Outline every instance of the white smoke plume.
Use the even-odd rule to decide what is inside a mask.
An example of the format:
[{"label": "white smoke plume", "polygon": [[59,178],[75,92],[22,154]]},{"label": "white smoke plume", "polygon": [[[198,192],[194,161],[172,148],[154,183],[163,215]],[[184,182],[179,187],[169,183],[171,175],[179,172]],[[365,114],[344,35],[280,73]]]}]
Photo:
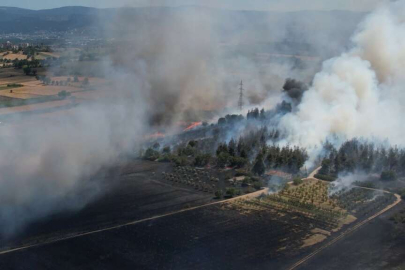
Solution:
[{"label": "white smoke plume", "polygon": [[281,120],[281,126],[285,131],[288,137],[288,142],[308,147],[318,146],[327,138],[333,136],[343,140],[358,137],[382,140],[388,139],[391,144],[405,145],[405,130],[402,124],[403,117],[405,110],[405,94],[404,90],[405,74],[405,1],[397,1],[379,7],[376,11],[369,15],[359,27],[352,39],[354,47],[340,56],[324,62],[321,71],[316,75],[310,88],[304,95],[302,101],[295,113],[287,115]]},{"label": "white smoke plume", "polygon": [[[310,72],[297,69],[291,62],[273,61],[269,63],[268,59],[285,59],[279,56],[290,52],[272,51],[271,55],[256,55],[256,47],[251,44],[266,44],[278,41],[278,46],[283,49],[285,43],[292,44],[292,56],[299,53],[300,40],[290,34],[296,25],[307,25],[309,29],[301,29],[306,42],[312,40],[314,44],[323,44],[321,40],[310,39],[311,24],[301,24],[297,13],[284,16],[277,14],[252,13],[248,17],[246,12],[233,13],[215,10],[192,8],[167,9],[163,8],[133,10],[129,8],[116,11],[104,10],[109,16],[101,21],[97,28],[104,29],[112,50],[100,67],[109,82],[110,99],[72,109],[67,115],[50,122],[40,117],[33,117],[20,123],[18,119],[12,123],[0,126],[0,237],[17,233],[31,222],[53,213],[69,209],[79,209],[104,190],[100,182],[91,180],[93,175],[114,163],[120,154],[133,152],[134,145],[148,132],[151,124],[170,125],[188,115],[190,110],[214,109],[237,104],[237,84],[243,79],[246,85],[247,105],[257,103],[270,96],[275,99],[265,101],[273,106],[281,95],[281,88],[286,77],[305,79],[312,76],[315,64],[310,68]],[[322,73],[317,78],[313,88],[303,98],[303,103],[298,113],[285,119],[284,126],[290,133],[304,135],[290,140],[302,141],[305,135],[296,131],[316,132],[313,140],[304,141],[305,144],[317,142],[330,133],[332,129],[321,125],[313,127],[312,113],[305,112],[312,95],[316,97],[319,110],[329,113],[328,105],[318,105],[325,101],[318,93],[322,86]],[[377,85],[377,76],[372,73],[371,64],[361,59],[368,57],[373,48],[363,51],[355,50],[346,56],[349,68],[357,70],[357,66],[351,63],[353,59],[357,59],[371,85]],[[367,43],[373,33],[358,35],[357,44]],[[332,73],[328,69],[339,69],[334,60],[325,63],[325,74]],[[380,66],[379,71],[383,77],[393,72]],[[380,97],[369,94],[380,107]],[[401,22],[393,22],[391,26],[399,29]],[[244,27],[252,20],[257,21],[250,27]],[[393,55],[394,60],[400,66],[400,59]],[[273,37],[266,41],[264,33]],[[391,78],[384,82],[391,86]],[[240,48],[246,51],[242,54],[238,52]],[[372,91],[379,92],[380,85]],[[346,81],[338,76],[337,81]],[[307,115],[308,120],[301,121]],[[353,78],[354,82],[361,78]],[[395,120],[389,127],[396,124]]]}]

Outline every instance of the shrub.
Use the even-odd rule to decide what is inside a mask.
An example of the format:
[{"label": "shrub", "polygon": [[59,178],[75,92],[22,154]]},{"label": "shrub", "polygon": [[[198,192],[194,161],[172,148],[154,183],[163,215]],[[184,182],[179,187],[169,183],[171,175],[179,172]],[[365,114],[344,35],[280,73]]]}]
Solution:
[{"label": "shrub", "polygon": [[294,178],[293,183],[296,187],[297,186],[303,183],[303,180],[300,178]]},{"label": "shrub", "polygon": [[170,155],[166,154],[164,155],[159,158],[158,157],[158,162],[170,162],[172,158],[171,157]]},{"label": "shrub", "polygon": [[252,181],[250,177],[245,177],[245,178],[242,182],[242,186],[246,186],[244,187],[251,185],[252,183]]},{"label": "shrub", "polygon": [[233,197],[236,195],[236,189],[234,188],[227,188],[226,193],[226,195],[232,198]]},{"label": "shrub", "polygon": [[223,196],[223,191],[221,190],[217,190],[215,193],[215,197],[218,199],[222,198]]},{"label": "shrub", "polygon": [[381,174],[380,179],[383,181],[392,181],[396,180],[396,175],[394,171],[383,171]]},{"label": "shrub", "polygon": [[229,154],[227,153],[223,152],[219,154],[217,159],[217,163],[218,167],[222,167],[221,168],[225,167],[228,163],[229,158]]},{"label": "shrub", "polygon": [[182,156],[175,156],[177,157],[173,157],[172,161],[174,162],[176,166],[184,166],[188,165],[188,161],[186,157]]},{"label": "shrub", "polygon": [[23,87],[23,85],[22,84],[18,84],[14,83],[12,84],[7,84],[7,87]]},{"label": "shrub", "polygon": [[257,190],[260,190],[262,188],[262,184],[260,182],[256,182],[253,184],[253,188]]},{"label": "shrub", "polygon": [[71,93],[66,91],[67,90],[63,90],[62,92],[61,90],[58,94],[59,97],[64,98],[65,98],[71,95]]},{"label": "shrub", "polygon": [[236,177],[241,176],[252,176],[251,172],[248,171],[243,169],[238,169],[236,170],[235,171],[235,175]]},{"label": "shrub", "polygon": [[178,151],[178,155],[181,156],[194,156],[196,152],[196,150],[192,147],[189,145],[187,147],[183,148],[179,148]]},{"label": "shrub", "polygon": [[209,154],[200,154],[195,157],[194,165],[196,166],[200,166],[202,167],[208,165],[211,159],[211,155]]},{"label": "shrub", "polygon": [[190,142],[189,140],[188,146],[193,147],[193,148],[197,146],[198,144],[198,142],[193,140],[192,140]]},{"label": "shrub", "polygon": [[143,158],[147,160],[154,161],[158,159],[159,159],[160,155],[158,151],[153,150],[152,148],[148,148],[145,153],[143,157]]},{"label": "shrub", "polygon": [[248,160],[245,158],[235,156],[231,156],[229,160],[230,161],[230,165],[233,167],[242,168],[248,163]]}]

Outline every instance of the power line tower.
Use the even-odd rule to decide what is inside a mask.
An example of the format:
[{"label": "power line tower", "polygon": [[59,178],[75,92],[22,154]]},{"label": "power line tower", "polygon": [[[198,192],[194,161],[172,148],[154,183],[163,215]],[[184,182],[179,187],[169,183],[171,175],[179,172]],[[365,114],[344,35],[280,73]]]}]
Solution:
[{"label": "power line tower", "polygon": [[239,91],[240,89],[239,99],[238,106],[241,112],[243,109],[243,104],[244,106],[243,97],[244,96],[243,93],[244,89],[243,88],[243,81],[240,81],[242,82],[238,85],[240,86]]}]

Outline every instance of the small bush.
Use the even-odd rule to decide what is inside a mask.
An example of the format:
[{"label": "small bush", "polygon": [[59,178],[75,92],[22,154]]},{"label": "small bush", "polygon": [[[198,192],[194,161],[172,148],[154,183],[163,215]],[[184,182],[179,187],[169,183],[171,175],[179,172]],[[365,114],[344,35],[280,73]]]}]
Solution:
[{"label": "small bush", "polygon": [[246,170],[242,169],[238,169],[236,170],[235,171],[235,175],[236,177],[243,176],[250,176],[248,177],[252,176],[252,173]]},{"label": "small bush", "polygon": [[230,161],[230,165],[233,167],[242,168],[248,163],[248,160],[244,158],[240,157],[237,157],[231,156],[229,160]]},{"label": "small bush", "polygon": [[396,180],[396,175],[394,171],[383,171],[381,174],[380,179],[383,181],[392,181]]},{"label": "small bush", "polygon": [[233,197],[236,195],[236,189],[234,188],[227,188],[226,193],[226,195],[232,198]]},{"label": "small bush", "polygon": [[188,165],[188,161],[186,157],[182,156],[175,156],[177,157],[173,157],[172,161],[174,162],[176,166],[184,166]]},{"label": "small bush", "polygon": [[64,98],[65,98],[71,95],[71,93],[66,91],[67,90],[63,90],[62,92],[61,90],[58,94],[59,97]]},{"label": "small bush", "polygon": [[224,152],[223,152],[219,154],[217,159],[217,163],[218,167],[222,168],[226,166],[228,163],[229,158],[229,154]]},{"label": "small bush", "polygon": [[166,154],[162,156],[163,157],[158,158],[158,162],[170,162],[172,158],[171,157],[170,155]]},{"label": "small bush", "polygon": [[145,153],[143,157],[143,158],[147,160],[154,161],[158,159],[159,159],[160,155],[158,151],[153,150],[152,148],[148,148]]},{"label": "small bush", "polygon": [[261,190],[262,186],[263,185],[259,182],[255,182],[253,185],[253,188],[257,190]]},{"label": "small bush", "polygon": [[223,196],[223,191],[222,190],[218,190],[215,192],[215,196],[217,199],[221,199]]},{"label": "small bush", "polygon": [[15,83],[11,84],[7,84],[7,87],[11,87],[9,88],[14,87],[23,87],[23,85],[22,84],[18,84]]},{"label": "small bush", "polygon": [[194,164],[195,166],[199,166],[203,167],[209,164],[209,163],[211,159],[212,158],[210,154],[199,154],[201,155],[197,155],[195,158]]},{"label": "small bush", "polygon": [[295,186],[301,185],[303,182],[304,181],[300,178],[294,178],[293,183]]}]

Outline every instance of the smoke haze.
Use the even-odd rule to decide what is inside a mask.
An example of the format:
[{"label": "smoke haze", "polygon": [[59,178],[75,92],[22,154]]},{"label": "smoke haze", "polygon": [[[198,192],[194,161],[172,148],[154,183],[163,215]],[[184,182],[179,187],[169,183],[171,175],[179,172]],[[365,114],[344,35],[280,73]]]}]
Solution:
[{"label": "smoke haze", "polygon": [[[352,26],[363,15],[348,14],[348,24],[341,24],[341,32],[335,31],[339,16],[333,12],[318,17],[326,22],[311,35],[315,26],[310,21],[316,14],[301,13],[284,15],[273,13],[239,13],[197,8],[122,10],[112,11],[108,20],[100,20],[99,28],[104,30],[105,38],[112,42],[112,51],[100,65],[100,69],[111,84],[110,99],[78,106],[57,121],[49,122],[33,117],[28,123],[3,125],[0,129],[0,225],[0,235],[13,235],[31,222],[59,211],[80,209],[104,191],[103,184],[91,179],[98,171],[115,163],[120,154],[132,153],[136,144],[155,126],[171,127],[175,122],[186,119],[190,114],[198,116],[201,111],[236,107],[238,82],[243,79],[246,86],[247,105],[266,104],[274,107],[283,95],[281,90],[286,78],[291,77],[310,83],[319,66],[319,60],[334,53],[337,48],[324,49],[326,44],[338,44],[340,48],[347,45],[346,35],[353,30]],[[305,146],[319,143],[334,132],[348,137],[372,134],[379,137],[389,137],[394,142],[402,141],[402,134],[398,128],[399,118],[403,110],[401,102],[402,94],[400,84],[403,75],[404,55],[401,49],[404,44],[403,16],[404,8],[402,3],[381,9],[367,19],[353,39],[357,47],[341,56],[325,62],[321,72],[316,75],[311,88],[302,95],[302,91],[293,97],[302,101],[295,113],[285,116],[282,120],[282,126],[287,132],[289,141]],[[324,39],[333,34],[336,42]]]},{"label": "smoke haze", "polygon": [[404,145],[404,130],[401,124],[404,111],[404,105],[405,98],[403,90],[405,61],[404,49],[405,45],[405,1],[398,1],[380,8],[368,16],[358,29],[352,40],[355,45],[352,49],[335,58],[325,61],[320,72],[316,74],[312,85],[309,90],[305,93],[296,113],[286,115],[282,120],[281,125],[288,137],[288,141],[303,146],[309,146],[320,145],[327,137],[336,136],[342,140],[360,137],[381,140],[388,139],[391,144]]}]

